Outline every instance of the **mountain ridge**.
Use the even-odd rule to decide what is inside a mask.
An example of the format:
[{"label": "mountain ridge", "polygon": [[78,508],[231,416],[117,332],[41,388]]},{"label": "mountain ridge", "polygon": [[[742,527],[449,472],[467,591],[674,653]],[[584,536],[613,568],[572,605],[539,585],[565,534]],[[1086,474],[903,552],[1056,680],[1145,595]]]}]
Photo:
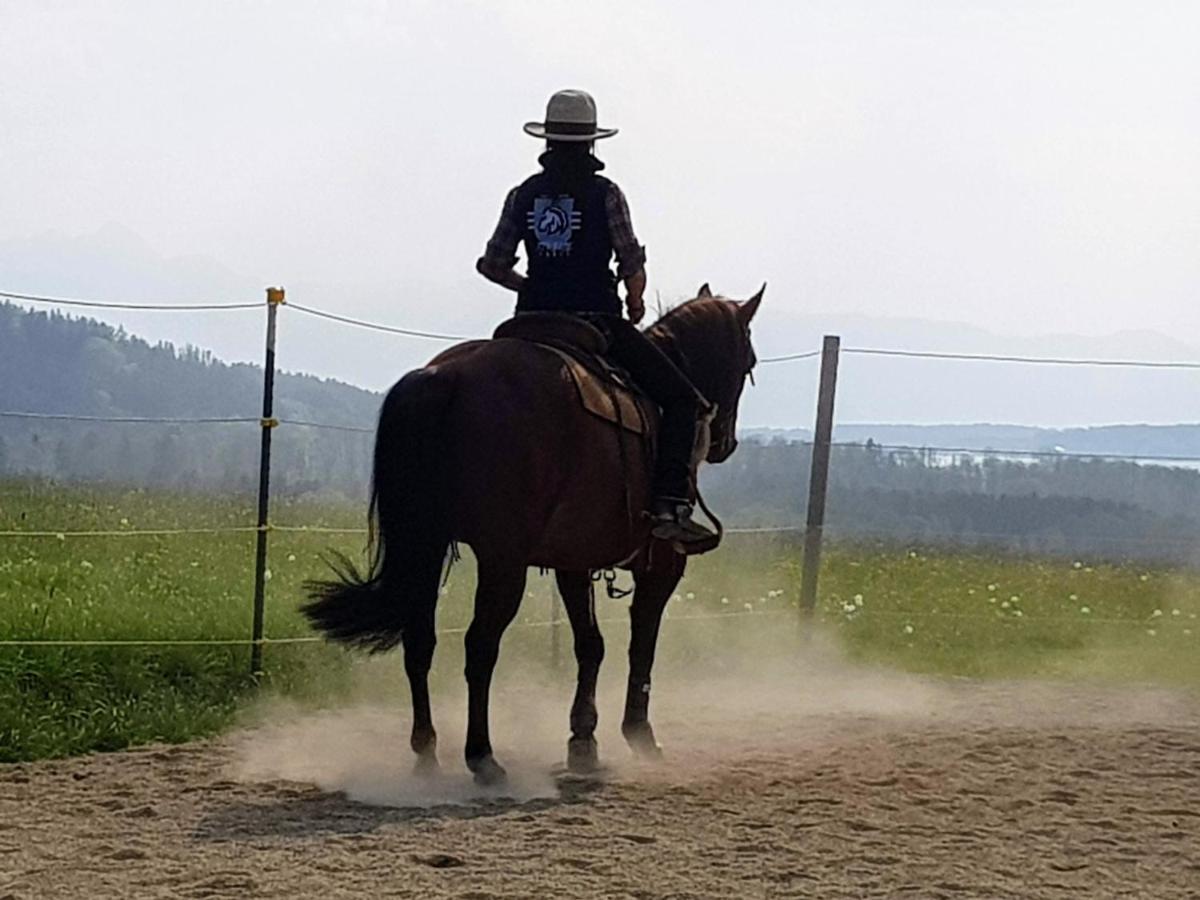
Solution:
[{"label": "mountain ridge", "polygon": [[[261,405],[262,368],[255,363],[223,361],[209,351],[192,346],[176,347],[168,342],[152,343],[92,317],[31,310],[17,304],[0,304],[0,391],[0,408],[14,412],[108,416],[256,416]],[[1112,453],[1134,456],[1165,455],[1200,456],[1200,424],[1153,425],[1136,423],[1060,428],[994,423],[952,424],[846,422],[835,425],[835,440],[854,442],[1006,450]],[[372,427],[382,394],[332,377],[282,370],[276,375],[276,407],[280,416],[352,427]],[[147,378],[165,379],[165,369],[189,370],[186,380],[202,379],[205,385],[190,384],[171,399],[133,389],[139,367]],[[742,435],[761,440],[811,440],[810,428],[745,427]],[[56,383],[56,395],[32,388]],[[37,340],[35,349],[18,346],[22,340]]]},{"label": "mountain ridge", "polygon": [[[842,421],[935,423],[992,421],[1051,427],[1137,422],[1167,425],[1190,414],[1186,398],[1197,386],[1197,373],[1158,370],[1110,369],[869,357],[845,352],[842,357],[838,415]],[[1200,360],[1200,349],[1177,334],[1136,328],[1098,334],[1036,333],[1036,322],[1029,322],[1029,334],[1008,333],[963,322],[910,315],[921,307],[915,299],[896,297],[896,316],[822,311],[822,298],[794,297],[772,287],[755,326],[755,344],[761,358],[817,349],[824,334],[840,334],[843,346],[1030,356],[1141,359],[1166,362]],[[0,288],[38,295],[169,303],[262,299],[266,279],[233,271],[218,260],[200,255],[167,257],[127,227],[115,224],[90,235],[47,235],[0,241]],[[461,276],[432,285],[420,272],[399,273],[386,283],[357,283],[352,275],[336,285],[285,281],[290,298],[354,318],[449,333],[486,334],[511,306],[511,297],[481,282],[465,260]],[[281,312],[279,357],[289,370],[327,373],[337,381],[381,390],[429,358],[431,345],[292,315]],[[262,358],[262,320],[254,309],[240,312],[189,316],[114,310],[107,318],[153,340],[209,347],[222,359],[254,361]],[[745,392],[742,420],[746,426],[787,427],[807,426],[815,400],[817,364],[810,360],[759,367],[757,388]],[[1081,327],[1098,327],[1099,320],[1082,320]]]}]

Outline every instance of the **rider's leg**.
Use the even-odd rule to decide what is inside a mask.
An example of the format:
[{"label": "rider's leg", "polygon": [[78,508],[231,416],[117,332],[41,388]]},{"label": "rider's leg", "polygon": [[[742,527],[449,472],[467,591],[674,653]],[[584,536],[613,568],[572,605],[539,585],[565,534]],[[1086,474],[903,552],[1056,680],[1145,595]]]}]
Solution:
[{"label": "rider's leg", "polygon": [[697,423],[708,404],[687,378],[664,353],[630,323],[614,318],[605,322],[610,344],[609,355],[619,365],[626,369],[638,385],[662,410],[653,485],[654,503],[651,512],[656,520],[654,536],[684,544],[709,543],[715,538],[714,534],[691,519],[693,501],[692,472]]}]

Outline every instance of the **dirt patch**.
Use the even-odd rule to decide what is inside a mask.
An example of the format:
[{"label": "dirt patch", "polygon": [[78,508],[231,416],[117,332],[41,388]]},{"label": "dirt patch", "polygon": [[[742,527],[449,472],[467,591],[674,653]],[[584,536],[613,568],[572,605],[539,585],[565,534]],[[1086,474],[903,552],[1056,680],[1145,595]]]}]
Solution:
[{"label": "dirt patch", "polygon": [[[93,897],[593,897],[650,898],[1195,896],[1200,880],[1200,702],[1163,691],[1032,684],[931,683],[884,674],[813,672],[767,693],[731,681],[687,684],[654,699],[669,762],[653,767],[633,763],[609,725],[600,737],[610,768],[601,778],[573,778],[552,772],[565,747],[566,704],[559,689],[534,692],[496,718],[496,748],[515,776],[510,790],[482,794],[461,771],[457,710],[442,710],[444,776],[431,784],[411,776],[404,709],[368,707],[279,718],[219,741],[0,768],[0,898]],[[609,690],[601,711],[610,720],[618,706]]]}]

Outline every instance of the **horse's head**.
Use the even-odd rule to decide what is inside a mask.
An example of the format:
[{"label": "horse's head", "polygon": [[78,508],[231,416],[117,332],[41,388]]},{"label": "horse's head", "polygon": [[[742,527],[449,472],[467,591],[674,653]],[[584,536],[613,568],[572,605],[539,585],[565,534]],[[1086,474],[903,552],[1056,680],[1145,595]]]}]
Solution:
[{"label": "horse's head", "polygon": [[706,283],[701,288],[697,297],[670,311],[651,328],[649,335],[679,365],[709,402],[716,407],[710,426],[710,439],[706,460],[718,464],[728,458],[737,447],[736,430],[738,408],[744,385],[756,362],[750,336],[750,325],[761,303],[766,284],[748,301],[738,302],[714,295]]}]

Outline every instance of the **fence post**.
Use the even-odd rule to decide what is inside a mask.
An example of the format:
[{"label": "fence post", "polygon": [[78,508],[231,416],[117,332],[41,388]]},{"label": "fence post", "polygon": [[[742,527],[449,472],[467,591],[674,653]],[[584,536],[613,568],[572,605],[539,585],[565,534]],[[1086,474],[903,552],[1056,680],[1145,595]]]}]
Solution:
[{"label": "fence post", "polygon": [[284,288],[267,288],[267,323],[261,427],[261,440],[256,545],[251,661],[251,674],[256,676],[262,673],[262,656],[264,621],[265,589],[269,519],[269,492],[272,430],[279,424],[273,416],[273,392],[275,372],[276,321],[278,307],[285,302]]},{"label": "fence post", "polygon": [[805,622],[812,619],[816,603],[831,450],[834,407],[840,344],[840,336],[825,335],[822,348],[819,391],[811,467],[801,584],[801,609]]}]

